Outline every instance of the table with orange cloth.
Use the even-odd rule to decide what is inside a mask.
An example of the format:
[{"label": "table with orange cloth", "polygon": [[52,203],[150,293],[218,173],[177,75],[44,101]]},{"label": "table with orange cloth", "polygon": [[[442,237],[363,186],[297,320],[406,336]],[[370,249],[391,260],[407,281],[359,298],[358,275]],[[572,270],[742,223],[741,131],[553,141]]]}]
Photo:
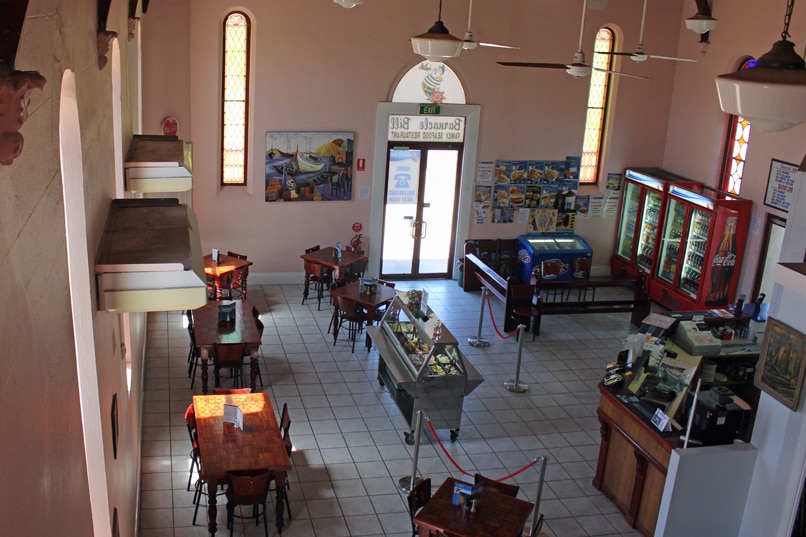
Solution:
[{"label": "table with orange cloth", "polygon": [[[274,473],[277,496],[275,504],[277,532],[282,532],[287,473],[292,467],[269,395],[265,393],[228,395],[202,395],[193,397],[203,478],[208,482],[208,491],[214,491],[227,482],[227,471],[267,469]],[[243,411],[243,431],[230,424],[224,424],[224,403],[236,405]],[[210,535],[216,534],[217,501],[215,492],[208,495],[208,527]]]},{"label": "table with orange cloth", "polygon": [[452,477],[448,477],[432,497],[414,518],[414,523],[418,528],[420,537],[448,535],[456,537],[520,537],[523,533],[526,522],[534,507],[533,503],[510,496],[493,489],[482,489],[475,512],[453,503],[454,484],[463,482]]}]

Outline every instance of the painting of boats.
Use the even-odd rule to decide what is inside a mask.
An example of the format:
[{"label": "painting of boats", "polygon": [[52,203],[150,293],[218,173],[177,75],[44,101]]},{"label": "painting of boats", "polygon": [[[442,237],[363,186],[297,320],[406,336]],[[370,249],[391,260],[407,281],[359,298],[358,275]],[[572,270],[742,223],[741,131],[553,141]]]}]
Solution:
[{"label": "painting of boats", "polygon": [[302,201],[331,201],[352,199],[352,187],[354,144],[354,133],[346,132],[267,132],[266,139],[265,184],[265,202]]}]

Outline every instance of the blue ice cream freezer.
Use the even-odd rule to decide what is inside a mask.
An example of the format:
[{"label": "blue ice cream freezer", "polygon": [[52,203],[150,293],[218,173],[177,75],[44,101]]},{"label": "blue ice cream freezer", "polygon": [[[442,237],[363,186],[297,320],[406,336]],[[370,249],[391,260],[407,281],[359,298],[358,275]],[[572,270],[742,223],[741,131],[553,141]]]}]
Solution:
[{"label": "blue ice cream freezer", "polygon": [[523,283],[529,283],[533,273],[538,281],[560,281],[583,280],[589,279],[593,251],[586,241],[580,236],[571,234],[563,235],[529,234],[519,236],[518,247],[518,258],[521,263],[522,270],[520,276]]}]

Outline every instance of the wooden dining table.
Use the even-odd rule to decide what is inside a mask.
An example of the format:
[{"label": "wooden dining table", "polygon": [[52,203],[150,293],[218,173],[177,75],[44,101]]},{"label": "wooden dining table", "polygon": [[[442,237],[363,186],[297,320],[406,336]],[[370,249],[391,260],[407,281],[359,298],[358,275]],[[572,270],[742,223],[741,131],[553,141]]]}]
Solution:
[{"label": "wooden dining table", "polygon": [[[259,350],[261,343],[261,337],[252,310],[252,306],[247,299],[241,300],[214,300],[199,308],[192,310],[192,315],[196,341],[201,353],[201,362],[202,394],[208,394],[208,366],[213,354],[214,344],[239,343],[246,343],[246,347],[250,354],[250,386],[255,392],[258,368]],[[219,322],[218,317],[218,304],[235,304],[235,321]]]},{"label": "wooden dining table", "polygon": [[[332,289],[330,293],[336,303],[336,297],[341,296],[353,300],[367,312],[367,323],[370,324],[374,321],[378,308],[388,304],[394,299],[396,292],[394,288],[382,284],[378,284],[374,293],[370,294],[360,292],[361,283],[357,281]],[[338,309],[334,307],[332,323],[334,332],[338,330],[335,317],[338,313]],[[366,338],[366,346],[368,350],[371,348],[372,340],[368,335]],[[334,333],[334,342],[338,335]]]},{"label": "wooden dining table", "polygon": [[217,262],[213,260],[212,254],[208,254],[204,256],[204,271],[208,278],[208,284],[212,281],[213,289],[209,296],[216,297],[217,292],[216,288],[220,279],[235,271],[253,265],[252,261],[225,255],[219,253],[219,258]]},{"label": "wooden dining table", "polygon": [[420,537],[434,537],[438,535],[449,535],[455,537],[520,537],[523,533],[525,525],[534,507],[533,503],[502,493],[494,489],[482,488],[475,512],[453,503],[454,484],[459,483],[471,484],[449,477],[440,486],[438,490],[414,518],[414,524],[418,527]]},{"label": "wooden dining table", "polygon": [[[227,472],[243,470],[270,470],[274,475],[277,497],[275,503],[277,532],[282,532],[287,473],[292,467],[269,395],[265,393],[227,395],[202,395],[193,397],[200,454],[202,478],[208,482],[208,525],[210,535],[216,534],[217,501],[215,492],[219,486],[227,483]],[[238,429],[232,424],[224,424],[224,403],[236,405],[243,411],[243,430]]]},{"label": "wooden dining table", "polygon": [[333,247],[326,247],[300,256],[303,260],[322,265],[333,270],[333,277],[334,281],[341,277],[341,274],[346,272],[350,267],[354,263],[368,259],[367,255],[342,249],[340,258],[335,257],[336,249]]}]

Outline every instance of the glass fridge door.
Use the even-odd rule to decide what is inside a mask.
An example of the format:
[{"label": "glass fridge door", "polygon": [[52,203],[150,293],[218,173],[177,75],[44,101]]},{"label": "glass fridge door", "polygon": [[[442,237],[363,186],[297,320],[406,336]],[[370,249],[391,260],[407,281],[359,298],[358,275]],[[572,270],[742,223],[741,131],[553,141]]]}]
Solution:
[{"label": "glass fridge door", "polygon": [[625,182],[625,189],[619,227],[617,251],[617,255],[627,260],[631,260],[632,251],[635,239],[636,218],[639,205],[641,188],[633,182]]},{"label": "glass fridge door", "polygon": [[648,272],[650,271],[655,248],[655,242],[657,235],[658,221],[660,212],[662,197],[660,193],[648,190],[645,195],[644,206],[641,222],[641,231],[637,248],[636,265]]},{"label": "glass fridge door", "polygon": [[680,250],[680,246],[685,223],[685,218],[686,206],[677,200],[671,198],[665,220],[665,224],[663,228],[662,244],[660,254],[658,276],[663,280],[671,284],[674,283]]},{"label": "glass fridge door", "polygon": [[688,236],[685,245],[686,249],[683,259],[679,288],[696,300],[701,284],[701,277],[703,270],[704,256],[711,223],[711,214],[695,208],[692,212],[689,224]]}]

